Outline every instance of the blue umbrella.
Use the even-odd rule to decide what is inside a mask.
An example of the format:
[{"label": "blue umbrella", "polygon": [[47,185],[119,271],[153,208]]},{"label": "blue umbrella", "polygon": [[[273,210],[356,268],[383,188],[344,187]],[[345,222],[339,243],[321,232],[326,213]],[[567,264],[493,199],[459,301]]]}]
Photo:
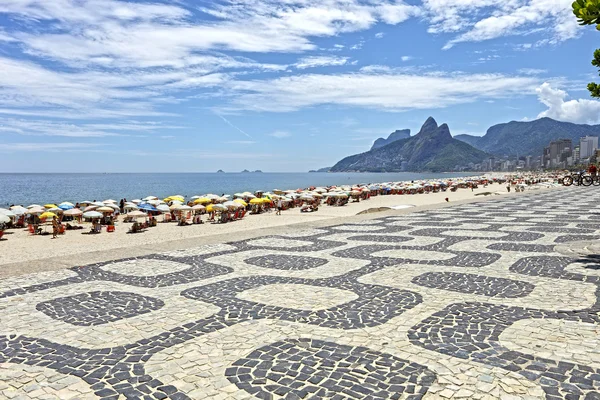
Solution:
[{"label": "blue umbrella", "polygon": [[64,204],[62,204],[57,207],[63,210],[67,210],[72,209],[75,207],[70,205]]},{"label": "blue umbrella", "polygon": [[158,211],[155,207],[150,204],[146,203],[142,203],[138,205],[138,207],[140,210],[151,211]]}]

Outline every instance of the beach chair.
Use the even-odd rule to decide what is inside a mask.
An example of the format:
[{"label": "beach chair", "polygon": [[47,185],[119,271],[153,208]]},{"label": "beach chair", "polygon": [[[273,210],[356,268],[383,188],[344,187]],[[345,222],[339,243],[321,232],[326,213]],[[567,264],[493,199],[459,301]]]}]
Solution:
[{"label": "beach chair", "polygon": [[107,233],[110,232],[114,232],[115,230],[115,226],[113,225],[108,225],[107,228]]}]

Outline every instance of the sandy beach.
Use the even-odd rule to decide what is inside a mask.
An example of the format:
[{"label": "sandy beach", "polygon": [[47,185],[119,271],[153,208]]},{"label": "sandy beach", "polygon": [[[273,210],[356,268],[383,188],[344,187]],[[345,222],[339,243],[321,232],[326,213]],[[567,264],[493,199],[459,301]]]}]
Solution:
[{"label": "sandy beach", "polygon": [[[217,236],[222,237],[247,231],[264,230],[265,235],[270,234],[271,229],[328,220],[352,217],[367,209],[380,207],[411,206],[410,210],[417,210],[423,207],[438,204],[449,204],[464,201],[485,201],[491,199],[497,199],[507,196],[517,196],[543,190],[543,186],[530,188],[522,193],[507,193],[505,185],[493,184],[486,188],[482,186],[472,191],[468,189],[461,189],[455,192],[450,191],[426,194],[375,196],[368,200],[357,203],[350,203],[343,207],[322,206],[315,213],[303,213],[297,208],[284,211],[280,217],[273,212],[256,215],[247,215],[244,219],[224,224],[209,223],[181,227],[174,223],[162,223],[139,234],[126,234],[131,224],[122,222],[122,218],[117,224],[115,232],[107,233],[104,229],[100,235],[81,234],[90,230],[69,231],[52,241],[51,235],[33,236],[29,235],[26,229],[9,229],[0,244],[2,250],[0,254],[0,265],[68,256],[86,263],[85,253],[96,252],[113,252],[117,249],[127,248],[133,251],[138,248],[162,244],[168,242],[193,241],[195,245],[212,242],[211,238]],[[476,195],[486,192],[498,193],[490,196]],[[8,273],[0,273],[0,278]],[[447,196],[449,203],[444,200]]]}]

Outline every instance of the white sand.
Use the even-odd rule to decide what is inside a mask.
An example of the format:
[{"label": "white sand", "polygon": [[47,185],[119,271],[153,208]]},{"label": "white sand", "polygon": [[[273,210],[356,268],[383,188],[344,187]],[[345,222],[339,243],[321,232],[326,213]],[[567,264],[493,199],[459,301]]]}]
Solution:
[{"label": "white sand", "polygon": [[[202,238],[222,234],[235,233],[249,230],[264,229],[264,234],[269,234],[269,228],[279,226],[351,216],[369,208],[390,207],[401,205],[412,205],[419,206],[445,203],[445,197],[449,198],[450,202],[468,199],[483,199],[490,196],[474,196],[478,193],[489,192],[507,193],[504,185],[493,184],[486,188],[480,187],[472,191],[468,189],[460,189],[456,192],[442,192],[429,194],[374,196],[369,200],[358,203],[349,202],[346,206],[336,207],[322,205],[316,213],[301,213],[298,208],[286,210],[280,217],[273,212],[257,215],[246,215],[245,219],[223,224],[214,224],[210,223],[181,227],[174,223],[162,223],[139,234],[126,234],[131,224],[118,221],[115,232],[109,234],[103,229],[102,233],[97,235],[81,234],[90,230],[87,223],[85,230],[69,231],[55,239],[51,239],[51,235],[43,236],[30,236],[26,229],[9,229],[0,243],[0,265],[4,264],[78,254],[89,252],[148,245],[185,239],[198,238],[197,246],[203,244]],[[497,199],[502,196],[492,196]],[[51,227],[47,230],[51,232]]]}]

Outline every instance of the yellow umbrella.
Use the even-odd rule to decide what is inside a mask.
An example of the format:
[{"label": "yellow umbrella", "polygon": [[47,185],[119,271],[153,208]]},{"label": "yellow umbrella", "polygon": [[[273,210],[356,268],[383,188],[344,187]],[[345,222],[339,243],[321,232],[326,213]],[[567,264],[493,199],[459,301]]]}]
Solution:
[{"label": "yellow umbrella", "polygon": [[271,199],[270,198],[266,198],[262,197],[264,198],[259,199],[263,201],[262,202],[266,204],[266,203],[270,203],[271,201]]},{"label": "yellow umbrella", "polygon": [[45,219],[52,218],[56,216],[57,215],[51,212],[44,212],[38,217],[41,219]]},{"label": "yellow umbrella", "polygon": [[261,204],[263,203],[263,199],[257,198],[255,198],[250,200],[250,204]]},{"label": "yellow umbrella", "polygon": [[247,207],[247,203],[244,200],[240,199],[236,199],[232,201],[235,202],[245,207],[246,205]]},{"label": "yellow umbrella", "polygon": [[212,200],[206,197],[201,197],[203,198],[199,198],[194,201],[194,204],[207,204],[212,202]]},{"label": "yellow umbrella", "polygon": [[54,204],[47,204],[43,206],[47,209],[55,208],[58,208],[58,206]]},{"label": "yellow umbrella", "polygon": [[185,201],[183,197],[181,196],[173,195],[175,196],[170,196],[164,199],[163,201],[166,203],[167,203],[174,200],[181,201],[183,203]]},{"label": "yellow umbrella", "polygon": [[209,213],[214,211],[213,209],[214,205],[212,204],[208,205],[206,208],[206,212],[210,212]]}]

